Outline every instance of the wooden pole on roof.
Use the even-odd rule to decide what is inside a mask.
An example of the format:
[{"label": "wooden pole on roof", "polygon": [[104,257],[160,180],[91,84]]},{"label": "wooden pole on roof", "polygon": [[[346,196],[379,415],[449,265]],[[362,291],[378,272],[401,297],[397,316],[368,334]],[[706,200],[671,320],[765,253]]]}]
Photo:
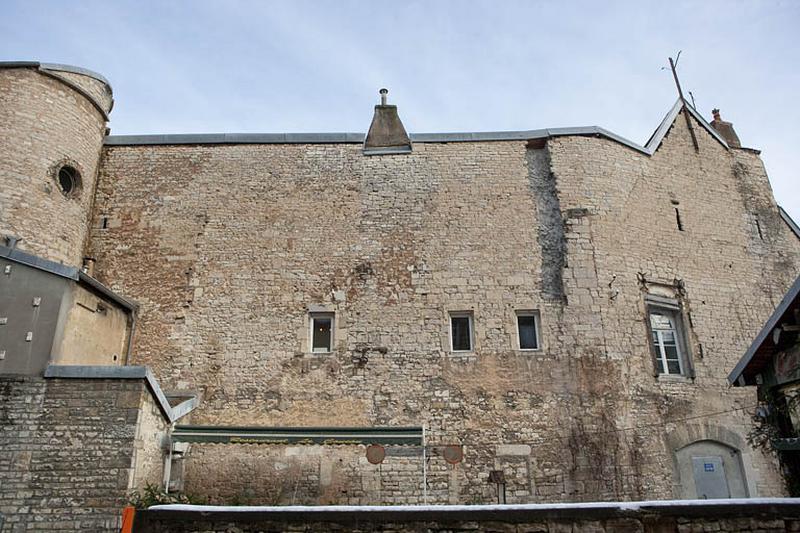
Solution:
[{"label": "wooden pole on roof", "polygon": [[[699,145],[689,116],[689,112],[686,101],[683,95],[681,86],[677,75],[676,68],[677,59],[675,62],[671,57],[669,59],[670,65],[681,102],[682,102],[683,112],[690,134],[696,152],[699,152]],[[677,57],[679,58],[681,52],[679,52]]]}]

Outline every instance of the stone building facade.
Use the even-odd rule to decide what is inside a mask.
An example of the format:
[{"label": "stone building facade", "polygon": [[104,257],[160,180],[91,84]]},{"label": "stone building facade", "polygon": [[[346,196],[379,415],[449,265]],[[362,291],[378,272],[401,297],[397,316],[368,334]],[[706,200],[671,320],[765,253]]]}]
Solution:
[{"label": "stone building facade", "polygon": [[[510,503],[681,498],[732,496],[771,496],[785,493],[775,460],[746,444],[757,395],[751,390],[730,388],[725,378],[800,270],[800,240],[781,216],[757,150],[743,148],[678,101],[644,147],[597,127],[486,133],[406,135],[394,106],[379,104],[369,135],[322,134],[103,136],[111,89],[100,77],[82,70],[16,63],[0,68],[2,182],[0,232],[15,237],[16,249],[77,267],[89,256],[96,282],[137,304],[131,350],[123,364],[148,366],[168,393],[194,395],[200,402],[171,433],[170,485],[214,502],[275,503]],[[80,173],[80,191],[59,194],[64,163]],[[392,441],[391,428],[418,428],[419,442]],[[367,460],[366,447],[382,439],[385,457]],[[338,428],[355,428],[358,438],[326,438]],[[694,147],[684,114],[688,114],[699,144]]]}]

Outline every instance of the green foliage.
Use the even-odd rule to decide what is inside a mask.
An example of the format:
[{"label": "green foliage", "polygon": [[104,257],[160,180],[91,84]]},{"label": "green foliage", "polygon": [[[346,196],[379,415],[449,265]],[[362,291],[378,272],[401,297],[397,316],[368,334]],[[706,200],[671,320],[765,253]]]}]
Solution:
[{"label": "green foliage", "polygon": [[164,489],[159,486],[148,483],[142,491],[136,490],[132,491],[129,495],[128,503],[138,509],[145,509],[153,505],[174,504],[193,504],[197,505],[206,503],[199,498],[180,493],[167,493]]},{"label": "green foliage", "polygon": [[761,449],[764,453],[773,453],[777,456],[781,464],[781,473],[790,496],[795,497],[800,496],[800,462],[796,456],[798,452],[782,452],[775,449],[774,444],[778,439],[784,438],[799,437],[792,422],[792,414],[797,413],[800,406],[800,394],[786,395],[773,389],[761,392],[761,401],[752,419],[754,423],[753,428],[748,432],[747,441],[750,446]]}]

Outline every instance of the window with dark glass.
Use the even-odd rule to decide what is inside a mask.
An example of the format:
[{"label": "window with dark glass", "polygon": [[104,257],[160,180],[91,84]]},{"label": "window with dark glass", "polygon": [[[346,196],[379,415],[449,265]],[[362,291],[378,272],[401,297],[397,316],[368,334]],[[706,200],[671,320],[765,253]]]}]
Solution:
[{"label": "window with dark glass", "polygon": [[311,314],[312,352],[328,352],[332,351],[333,342],[333,322],[334,318],[332,313]]},{"label": "window with dark glass", "polygon": [[450,317],[451,329],[451,345],[452,351],[472,351],[472,315],[465,313],[452,313]]},{"label": "window with dark glass", "polygon": [[538,334],[538,322],[536,314],[532,312],[518,312],[517,318],[519,349],[524,350],[535,350],[539,349]]}]

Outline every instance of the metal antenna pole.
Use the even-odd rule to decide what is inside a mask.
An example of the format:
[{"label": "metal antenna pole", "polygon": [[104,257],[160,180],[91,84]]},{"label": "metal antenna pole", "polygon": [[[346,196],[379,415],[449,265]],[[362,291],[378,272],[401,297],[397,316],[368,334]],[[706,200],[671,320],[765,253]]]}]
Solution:
[{"label": "metal antenna pole", "polygon": [[680,99],[683,107],[683,111],[687,126],[689,130],[696,153],[699,152],[699,145],[689,116],[689,112],[686,101],[683,95],[681,87],[676,70],[675,63],[670,56],[669,61],[672,72],[677,88]]}]

